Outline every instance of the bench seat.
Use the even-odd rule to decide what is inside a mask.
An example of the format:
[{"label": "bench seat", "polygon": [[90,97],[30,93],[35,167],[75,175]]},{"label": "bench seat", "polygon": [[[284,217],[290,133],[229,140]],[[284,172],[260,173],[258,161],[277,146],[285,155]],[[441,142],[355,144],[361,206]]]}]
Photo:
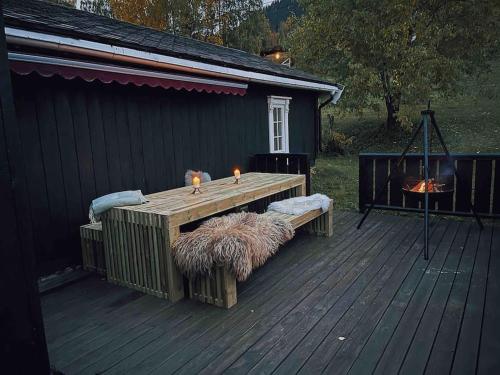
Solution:
[{"label": "bench seat", "polygon": [[[212,304],[220,307],[229,308],[233,306],[237,303],[237,282],[234,276],[228,270],[221,266],[214,266],[212,272],[212,276],[200,276],[188,280],[189,286],[189,298],[205,303]],[[333,201],[330,201],[329,210],[323,213],[320,209],[310,211],[301,215],[293,215],[280,213],[272,211],[267,211],[264,215],[280,218],[291,223],[293,229],[298,229],[302,227],[309,232],[317,235],[330,237],[333,233]]]}]

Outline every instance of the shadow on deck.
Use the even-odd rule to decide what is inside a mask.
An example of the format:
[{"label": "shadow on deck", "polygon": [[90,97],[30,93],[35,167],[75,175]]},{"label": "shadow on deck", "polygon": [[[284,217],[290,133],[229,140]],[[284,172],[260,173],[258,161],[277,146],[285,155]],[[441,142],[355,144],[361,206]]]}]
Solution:
[{"label": "shadow on deck", "polygon": [[354,213],[337,213],[334,219],[335,234],[330,239],[299,235],[247,281],[239,285],[238,304],[229,311],[186,300],[176,304],[90,278],[43,297],[43,308],[51,365],[67,374],[124,373],[137,374],[200,373],[213,374],[227,370],[238,373],[309,373],[352,374],[429,373],[500,374],[500,226],[489,222],[481,233],[473,220],[457,221],[433,218],[430,262],[424,261],[422,255],[422,222],[418,218],[372,214],[359,232],[354,227],[360,216]]}]

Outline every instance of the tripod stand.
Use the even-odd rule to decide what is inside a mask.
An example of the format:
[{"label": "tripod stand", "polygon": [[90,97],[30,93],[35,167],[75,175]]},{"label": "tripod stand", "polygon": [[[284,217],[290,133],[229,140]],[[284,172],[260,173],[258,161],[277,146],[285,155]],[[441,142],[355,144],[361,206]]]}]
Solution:
[{"label": "tripod stand", "polygon": [[[376,195],[374,199],[357,226],[357,229],[360,229],[363,223],[375,205],[380,199],[387,189],[389,182],[392,181],[394,169],[399,170],[404,159],[420,132],[423,131],[424,176],[425,185],[424,196],[424,259],[428,261],[429,255],[429,174],[430,130],[434,129],[448,161],[453,167],[454,174],[456,178],[457,184],[463,184],[444,141],[440,130],[436,122],[434,115],[434,111],[428,109],[421,112],[422,117],[419,125],[413,134],[408,144],[398,159],[396,165],[392,167],[381,190]],[[483,225],[472,203],[469,199],[467,203],[481,229],[483,229]],[[429,124],[431,128],[429,130]]]}]

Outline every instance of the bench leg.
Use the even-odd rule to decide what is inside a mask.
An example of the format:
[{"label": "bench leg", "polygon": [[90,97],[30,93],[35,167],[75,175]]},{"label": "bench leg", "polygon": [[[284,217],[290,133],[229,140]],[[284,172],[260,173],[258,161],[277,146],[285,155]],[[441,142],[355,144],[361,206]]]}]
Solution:
[{"label": "bench leg", "polygon": [[190,299],[217,306],[226,308],[230,308],[237,303],[237,290],[235,277],[226,269],[220,266],[216,266],[212,271],[212,276],[200,276],[190,279],[189,280],[189,295]]},{"label": "bench leg", "polygon": [[237,292],[236,279],[228,270],[224,268],[223,271],[223,294],[224,304],[223,302],[225,308],[230,308],[237,303]]},{"label": "bench leg", "polygon": [[328,211],[324,213],[320,216],[310,222],[307,226],[309,232],[316,235],[321,236],[331,237],[333,234],[333,201],[330,201],[330,203]]}]

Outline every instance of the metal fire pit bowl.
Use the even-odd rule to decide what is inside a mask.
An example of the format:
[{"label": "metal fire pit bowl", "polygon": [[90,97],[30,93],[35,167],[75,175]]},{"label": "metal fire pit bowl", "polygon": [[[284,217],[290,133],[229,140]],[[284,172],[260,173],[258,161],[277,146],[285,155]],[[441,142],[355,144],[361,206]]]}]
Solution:
[{"label": "metal fire pit bowl", "polygon": [[[429,197],[437,198],[453,194],[454,190],[453,176],[441,176],[428,179],[430,180],[429,185],[435,185],[438,187],[435,189],[431,189],[428,191]],[[407,176],[403,181],[402,186],[402,190],[405,195],[413,197],[419,199],[424,199],[425,195],[425,191],[413,191],[412,188],[421,183],[425,183],[423,179],[412,176]]]}]

